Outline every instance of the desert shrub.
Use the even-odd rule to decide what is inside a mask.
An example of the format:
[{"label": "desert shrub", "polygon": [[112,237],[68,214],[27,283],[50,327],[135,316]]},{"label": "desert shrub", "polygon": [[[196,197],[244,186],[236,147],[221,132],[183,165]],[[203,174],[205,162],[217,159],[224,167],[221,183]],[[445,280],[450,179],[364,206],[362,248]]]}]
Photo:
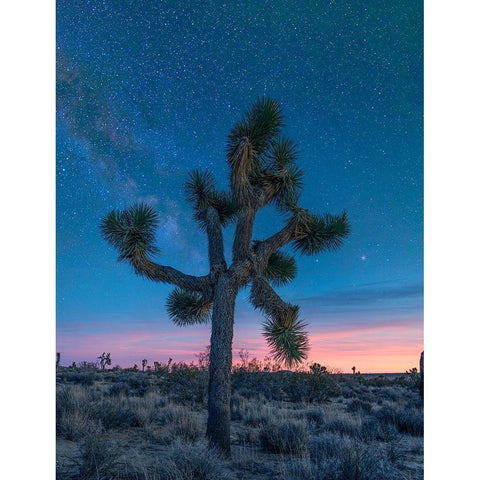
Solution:
[{"label": "desert shrub", "polygon": [[316,479],[317,475],[317,470],[315,464],[311,463],[308,457],[300,458],[290,457],[286,457],[283,461],[279,466],[279,470],[278,474],[280,479],[285,480],[312,480]]},{"label": "desert shrub", "polygon": [[310,409],[305,412],[305,417],[308,422],[314,426],[314,428],[318,428],[324,424],[325,422],[325,417],[323,411],[322,411],[317,408],[318,409]]},{"label": "desert shrub", "polygon": [[260,429],[259,438],[261,446],[265,451],[273,453],[290,454],[303,454],[308,447],[308,443],[309,439],[306,426],[304,422],[296,420],[280,420],[275,423],[271,422],[265,425]]},{"label": "desert shrub", "polygon": [[402,407],[385,406],[375,412],[375,417],[382,423],[394,425],[400,433],[406,433],[411,435],[422,436],[423,434],[423,427],[424,423],[423,414],[420,410],[401,408]]},{"label": "desert shrub", "polygon": [[401,478],[398,472],[383,452],[383,451],[373,447],[368,449],[365,445],[353,444],[346,445],[335,457],[326,458],[317,465],[317,474],[316,479],[320,480],[398,480]]},{"label": "desert shrub", "polygon": [[345,444],[351,441],[332,432],[325,432],[311,439],[310,446],[309,445],[311,458],[317,463],[326,458],[334,457],[345,448]]},{"label": "desert shrub", "polygon": [[212,449],[210,449],[204,444],[181,444],[177,443],[173,448],[170,455],[162,465],[159,478],[163,480],[232,480],[236,477],[227,469],[224,461],[219,454]]},{"label": "desert shrub", "polygon": [[311,460],[315,467],[311,469],[313,474],[307,480],[396,480],[400,478],[398,473],[386,454],[382,449],[364,444],[348,437],[343,437],[330,433],[324,433],[312,439],[310,447]]},{"label": "desert shrub", "polygon": [[365,441],[372,441],[377,440],[385,442],[390,442],[394,440],[398,437],[398,433],[396,428],[394,425],[386,423],[379,421],[376,417],[372,416],[367,418],[362,421],[361,432],[361,438]]},{"label": "desert shrub", "polygon": [[107,395],[110,396],[118,396],[123,395],[127,396],[128,395],[130,391],[130,387],[128,383],[124,382],[117,382],[119,383],[115,383],[108,388]]},{"label": "desert shrub", "polygon": [[337,434],[360,438],[361,436],[361,424],[354,420],[350,418],[336,418],[325,423],[323,427],[324,431],[337,433]]},{"label": "desert shrub", "polygon": [[284,375],[280,372],[273,373],[271,372],[257,372],[237,371],[232,374],[232,391],[248,399],[256,399],[263,398],[269,400],[281,400],[285,398],[285,393],[283,389],[283,379]]},{"label": "desert shrub", "polygon": [[174,401],[183,405],[195,403],[204,403],[208,389],[208,373],[206,370],[190,365],[179,363],[172,365],[170,373],[162,377],[162,380],[159,386],[161,392],[167,394]]},{"label": "desert shrub", "polygon": [[182,414],[178,415],[175,420],[166,427],[164,434],[164,438],[168,441],[179,439],[186,442],[193,442],[201,438],[204,433],[202,426],[197,419],[193,415],[186,411],[183,411]]},{"label": "desert shrub", "polygon": [[231,411],[231,420],[234,421],[242,420],[245,412],[246,406],[246,400],[242,396],[237,393],[233,393],[231,397],[231,403],[230,401]]},{"label": "desert shrub", "polygon": [[347,406],[347,410],[350,412],[355,413],[360,412],[368,414],[372,411],[372,406],[370,402],[359,400],[361,399],[353,399]]},{"label": "desert shrub", "polygon": [[64,437],[66,440],[77,441],[85,437],[90,432],[95,429],[95,423],[91,419],[89,415],[83,412],[77,411],[72,412],[63,412],[57,420],[56,425],[56,431],[57,435]]},{"label": "desert shrub", "polygon": [[99,419],[107,430],[119,428],[141,426],[141,421],[133,404],[128,397],[119,396],[121,397],[109,398],[105,398],[95,404],[95,418]]},{"label": "desert shrub", "polygon": [[272,407],[268,405],[258,405],[254,402],[250,402],[245,405],[245,408],[243,414],[243,421],[245,425],[253,427],[258,427],[276,420],[279,416],[277,411],[274,411]]},{"label": "desert shrub", "polygon": [[74,421],[75,417],[79,420],[83,418],[87,419],[91,417],[92,411],[92,400],[91,392],[87,391],[85,388],[78,385],[63,385],[57,387],[56,394],[56,413],[57,429],[62,422]]},{"label": "desert shrub", "polygon": [[109,440],[101,429],[97,428],[89,433],[79,445],[80,456],[78,464],[79,476],[82,479],[108,480],[112,478],[116,478],[113,472],[119,464],[119,455],[117,446]]},{"label": "desert shrub", "polygon": [[283,388],[289,401],[296,402],[325,402],[334,396],[338,396],[342,391],[331,375],[319,375],[297,372],[284,377],[285,386]]},{"label": "desert shrub", "polygon": [[146,426],[146,430],[151,439],[162,444],[170,444],[176,440],[181,440],[185,442],[193,442],[201,438],[204,433],[204,427],[192,413],[185,409],[175,406],[168,406],[157,411],[155,417],[155,421],[161,428],[151,423]]}]

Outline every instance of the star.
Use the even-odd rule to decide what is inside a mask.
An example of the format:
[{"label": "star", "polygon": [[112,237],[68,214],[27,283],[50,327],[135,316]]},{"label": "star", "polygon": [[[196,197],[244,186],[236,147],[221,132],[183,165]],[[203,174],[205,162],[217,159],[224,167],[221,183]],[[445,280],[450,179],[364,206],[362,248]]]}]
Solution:
[{"label": "star", "polygon": [[366,260],[366,256],[364,255],[362,255],[361,258],[362,261],[365,261]]}]

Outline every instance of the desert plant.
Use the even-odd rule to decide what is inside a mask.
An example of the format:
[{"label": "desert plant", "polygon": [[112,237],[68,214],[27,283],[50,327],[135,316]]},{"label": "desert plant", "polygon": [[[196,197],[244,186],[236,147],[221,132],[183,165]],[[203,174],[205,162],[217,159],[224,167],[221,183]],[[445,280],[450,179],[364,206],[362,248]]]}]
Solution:
[{"label": "desert plant", "polygon": [[227,468],[225,463],[220,454],[213,449],[208,449],[206,445],[202,444],[186,444],[176,443],[169,456],[160,468],[160,478],[164,480],[232,480],[235,478]]},{"label": "desert plant", "polygon": [[144,371],[146,366],[148,362],[148,360],[147,359],[143,359],[141,363],[142,363],[142,371]]},{"label": "desert plant", "polygon": [[111,365],[111,362],[110,353],[106,353],[104,352],[98,357],[97,357],[100,361],[100,365],[102,370],[104,370],[106,366],[107,365]]},{"label": "desert plant", "polygon": [[56,368],[58,369],[60,362],[60,352],[57,352],[56,355]]},{"label": "desert plant", "polygon": [[260,443],[263,449],[268,452],[282,454],[300,454],[304,453],[308,447],[308,434],[306,426],[304,422],[297,420],[273,420],[265,424],[261,429],[259,435]]},{"label": "desert plant", "polygon": [[386,424],[394,425],[400,433],[407,433],[411,435],[419,436],[423,436],[424,425],[423,412],[417,409],[389,406],[385,406],[374,413],[375,417],[380,421]]},{"label": "desert plant", "polygon": [[[264,335],[275,359],[294,366],[307,358],[308,340],[305,323],[299,319],[299,307],[283,301],[271,286],[284,285],[295,277],[296,271],[295,258],[280,250],[289,243],[297,253],[311,255],[340,247],[349,230],[346,214],[336,215],[315,215],[298,206],[299,192],[302,186],[302,172],[296,164],[297,150],[292,141],[279,135],[284,120],[278,103],[267,98],[256,100],[254,105],[232,129],[227,142],[227,161],[230,168],[230,189],[227,193],[216,189],[212,172],[192,171],[186,186],[187,200],[193,204],[196,219],[208,238],[209,273],[203,276],[187,275],[174,268],[157,264],[151,259],[158,251],[154,244],[155,229],[158,225],[158,215],[150,205],[138,204],[124,211],[113,211],[103,219],[101,227],[104,238],[120,252],[119,260],[129,262],[136,273],[153,281],[169,283],[176,286],[167,301],[167,309],[175,324],[182,326],[211,321],[211,329],[207,434],[210,444],[230,454],[230,376],[232,365],[232,345],[235,301],[240,289],[250,284],[250,302],[265,314]],[[252,233],[256,214],[266,205],[275,205],[286,218],[286,225],[279,231],[263,241],[252,241]],[[222,229],[232,221],[236,221],[231,264],[228,268],[225,258]]]},{"label": "desert plant", "polygon": [[90,431],[79,445],[80,454],[80,458],[78,462],[79,470],[79,478],[84,479],[107,480],[116,477],[114,473],[115,468],[119,466],[119,455],[117,446],[107,438],[105,434],[100,427]]},{"label": "desert plant", "polygon": [[313,363],[310,367],[311,372],[315,375],[329,374],[327,373],[329,373],[326,366],[323,366],[318,363]]}]

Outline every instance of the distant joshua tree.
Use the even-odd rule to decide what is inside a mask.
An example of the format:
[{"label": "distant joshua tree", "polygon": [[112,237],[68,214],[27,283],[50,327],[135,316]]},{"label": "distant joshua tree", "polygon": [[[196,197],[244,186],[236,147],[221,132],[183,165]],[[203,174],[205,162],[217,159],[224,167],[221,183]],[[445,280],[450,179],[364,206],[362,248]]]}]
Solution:
[{"label": "distant joshua tree", "polygon": [[142,371],[144,371],[148,361],[146,360],[148,359],[143,359],[141,363],[142,363]]},{"label": "distant joshua tree", "polygon": [[[159,251],[154,244],[155,230],[158,225],[158,216],[152,207],[145,204],[137,204],[124,211],[113,211],[103,219],[101,226],[103,237],[119,251],[119,260],[129,262],[135,273],[156,282],[170,283],[176,287],[167,299],[167,308],[173,323],[182,326],[211,321],[211,345],[209,369],[209,387],[207,435],[210,444],[230,455],[230,414],[232,347],[235,302],[239,291],[250,284],[250,302],[264,313],[263,333],[275,359],[289,365],[298,364],[306,359],[309,345],[305,323],[299,319],[299,307],[283,301],[272,287],[286,284],[295,277],[297,269],[294,257],[282,251],[282,247],[291,245],[297,253],[317,256],[321,251],[338,249],[349,231],[346,213],[339,215],[316,215],[297,205],[302,184],[302,173],[296,162],[298,155],[296,146],[290,139],[280,136],[283,118],[278,102],[265,98],[258,99],[231,131],[227,141],[226,156],[230,171],[230,190],[222,191],[217,190],[212,172],[195,170],[191,173],[185,188],[187,200],[193,204],[195,218],[208,238],[209,272],[202,276],[187,275],[171,267],[155,263],[151,257]],[[267,205],[276,206],[285,219],[284,227],[264,240],[252,240],[252,233],[256,214]],[[231,265],[227,265],[224,253],[223,230],[231,222],[235,222],[235,229]]]},{"label": "distant joshua tree", "polygon": [[60,360],[60,352],[57,352],[56,355],[56,368],[60,367],[59,366]]},{"label": "distant joshua tree", "polygon": [[327,367],[322,365],[318,363],[314,363],[310,366],[310,370],[311,370],[313,374],[318,375],[323,375],[328,373]]},{"label": "distant joshua tree", "polygon": [[355,375],[356,369],[356,368],[354,365],[352,368],[353,375]]},{"label": "distant joshua tree", "polygon": [[110,353],[107,353],[103,352],[101,356],[97,357],[100,361],[100,365],[102,370],[104,370],[106,365],[111,365]]}]

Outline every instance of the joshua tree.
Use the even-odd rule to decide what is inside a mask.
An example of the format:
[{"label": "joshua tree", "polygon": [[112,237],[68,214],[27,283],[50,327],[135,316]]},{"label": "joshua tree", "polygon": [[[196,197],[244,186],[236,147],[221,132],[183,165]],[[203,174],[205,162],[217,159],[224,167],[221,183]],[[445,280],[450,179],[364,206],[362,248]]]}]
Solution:
[{"label": "joshua tree", "polygon": [[141,363],[142,363],[142,371],[144,371],[148,361],[146,360],[148,359],[143,359]]},{"label": "joshua tree", "polygon": [[102,370],[104,370],[106,365],[111,365],[110,353],[107,353],[103,352],[101,356],[97,357],[100,361],[100,365]]},{"label": "joshua tree", "polygon": [[353,375],[355,375],[356,368],[354,365],[352,368]]},{"label": "joshua tree", "polygon": [[56,368],[60,367],[59,366],[60,360],[60,352],[57,352],[56,355]]},{"label": "joshua tree", "polygon": [[[154,233],[158,223],[158,216],[152,207],[145,204],[137,204],[124,211],[113,211],[103,219],[101,227],[104,238],[119,251],[119,260],[130,263],[135,273],[154,281],[172,284],[176,287],[167,299],[167,309],[174,324],[184,326],[211,320],[211,339],[207,435],[210,444],[230,454],[230,379],[232,363],[232,347],[235,301],[240,289],[250,286],[250,300],[254,307],[261,310],[265,316],[263,333],[275,359],[290,365],[300,363],[307,358],[308,344],[306,324],[299,319],[299,307],[283,301],[272,287],[283,285],[294,278],[297,270],[294,257],[282,251],[282,247],[289,245],[298,253],[312,255],[338,248],[349,231],[346,214],[334,215],[316,215],[298,206],[299,192],[302,186],[302,172],[296,164],[297,148],[291,140],[281,136],[282,114],[277,102],[266,98],[257,100],[240,121],[235,124],[227,140],[226,157],[230,173],[230,187],[228,191],[218,191],[212,173],[207,171],[192,171],[185,187],[186,199],[193,204],[194,217],[208,238],[209,272],[202,276],[187,275],[170,266],[158,265],[152,258],[158,251],[154,244]],[[257,212],[267,205],[276,206],[285,219],[284,228],[262,241],[252,239],[253,226]],[[224,253],[223,228],[231,222],[235,223],[231,265],[227,265]]]},{"label": "joshua tree", "polygon": [[322,366],[321,364],[317,363],[313,363],[310,367],[311,372],[316,375],[323,375],[329,373],[326,366]]}]

